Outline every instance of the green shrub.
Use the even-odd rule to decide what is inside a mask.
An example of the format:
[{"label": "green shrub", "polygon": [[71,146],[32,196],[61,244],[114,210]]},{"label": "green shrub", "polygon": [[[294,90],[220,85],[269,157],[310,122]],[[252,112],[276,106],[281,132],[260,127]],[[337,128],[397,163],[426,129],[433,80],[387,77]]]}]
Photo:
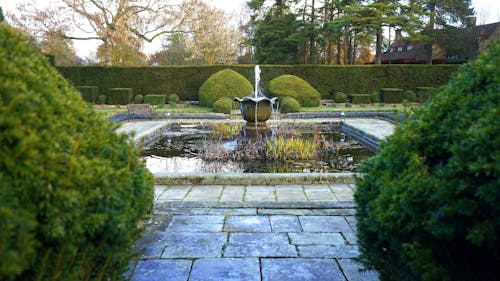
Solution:
[{"label": "green shrub", "polygon": [[498,125],[500,70],[500,44],[496,43],[476,61],[463,66],[455,77],[441,93],[417,111],[414,118],[407,118],[391,137],[383,144],[379,153],[362,166],[363,177],[357,179],[357,189],[355,195],[357,207],[358,236],[363,262],[380,273],[382,280],[498,280],[498,265],[500,261],[500,243],[498,234],[500,229],[500,135]]},{"label": "green shrub", "polygon": [[293,98],[291,97],[285,97],[279,100],[280,106],[280,112],[285,114],[288,113],[299,112],[301,107],[299,102]]},{"label": "green shrub", "polygon": [[371,95],[367,94],[352,94],[351,97],[351,102],[354,104],[367,104],[371,103]]},{"label": "green shrub", "polygon": [[336,92],[334,95],[334,101],[337,103],[345,103],[347,99],[347,95],[345,93],[341,92]]},{"label": "green shrub", "polygon": [[176,94],[171,94],[167,96],[167,102],[170,104],[178,104],[180,101],[180,99],[178,95]]},{"label": "green shrub", "polygon": [[416,101],[422,103],[423,103],[430,99],[438,92],[437,88],[433,87],[416,87]]},{"label": "green shrub", "polygon": [[416,96],[415,92],[414,92],[410,90],[406,90],[407,91],[404,91],[403,96],[403,98],[404,96],[403,101],[410,102],[415,102],[416,100]]},{"label": "green shrub", "polygon": [[242,75],[230,69],[224,69],[214,74],[207,79],[199,89],[199,100],[201,106],[211,106],[217,100],[222,97],[228,97],[232,100],[235,96],[241,98],[248,95],[251,95],[253,90],[252,84]]},{"label": "green shrub", "polygon": [[95,86],[77,86],[76,88],[80,93],[82,97],[85,101],[90,103],[92,104],[96,103],[98,96],[98,88]]},{"label": "green shrub", "polygon": [[213,105],[212,105],[214,113],[215,112],[227,114],[230,114],[232,109],[233,101],[231,98],[227,97],[222,97],[215,101]]},{"label": "green shrub", "polygon": [[133,102],[135,104],[142,104],[144,99],[145,98],[141,95],[136,95],[135,97],[134,95]]},{"label": "green shrub", "polygon": [[107,98],[107,96],[105,95],[99,95],[96,103],[100,105],[102,105],[106,104]]},{"label": "green shrub", "polygon": [[400,103],[403,101],[404,97],[404,92],[402,89],[396,88],[383,88],[381,89],[380,90],[380,97],[382,102],[387,103]]},{"label": "green shrub", "polygon": [[164,105],[166,102],[166,96],[162,95],[148,95],[144,96],[144,103],[154,105]]},{"label": "green shrub", "polygon": [[306,107],[310,107],[319,106],[320,102],[321,96],[317,90],[304,80],[296,76],[292,75],[283,75],[273,79],[269,83],[269,90],[272,96],[275,96],[281,99],[286,96],[291,97],[298,101],[302,106]]},{"label": "green shrub", "polygon": [[37,51],[29,47],[26,40],[5,25],[0,24],[0,114],[0,249],[0,280],[117,280],[128,267],[131,255],[131,246],[141,233],[138,226],[151,206],[153,198],[153,178],[139,158],[139,151],[129,140],[129,136],[115,134],[116,125],[96,113],[79,96],[78,92]]},{"label": "green shrub", "polygon": [[108,89],[108,93],[107,98],[108,104],[117,105],[124,105],[129,104],[132,98],[133,94],[133,90],[130,88],[110,88],[112,89]]},{"label": "green shrub", "polygon": [[371,103],[379,103],[380,101],[380,92],[378,91],[374,91],[371,95]]}]

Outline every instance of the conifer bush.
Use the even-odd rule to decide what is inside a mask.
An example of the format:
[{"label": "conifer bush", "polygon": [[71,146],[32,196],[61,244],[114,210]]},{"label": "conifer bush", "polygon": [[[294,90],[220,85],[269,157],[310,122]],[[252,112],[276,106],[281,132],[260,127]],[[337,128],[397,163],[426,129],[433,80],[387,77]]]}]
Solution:
[{"label": "conifer bush", "polygon": [[232,109],[233,104],[233,100],[231,98],[227,97],[222,97],[217,100],[217,102],[216,100],[212,106],[214,112],[222,113],[226,114],[230,114]]},{"label": "conifer bush", "polygon": [[153,193],[152,189],[153,179],[140,159],[138,150],[129,140],[128,136],[115,134],[116,125],[93,111],[91,106],[84,102],[77,91],[52,67],[46,59],[28,45],[25,39],[4,24],[0,24],[0,141],[0,280],[99,280],[117,280],[127,268],[131,257],[131,246],[140,234],[139,222],[143,220],[152,203]]},{"label": "conifer bush", "polygon": [[321,97],[319,92],[315,89],[307,82],[297,76],[291,75],[282,75],[272,79],[269,83],[269,90],[272,96],[278,97],[278,99],[282,99],[284,97],[291,97],[298,101],[301,106],[308,107],[312,107],[319,106]]},{"label": "conifer bush", "polygon": [[362,261],[371,268],[378,270],[382,280],[498,280],[498,266],[500,262],[500,133],[498,122],[500,103],[500,43],[495,43],[487,54],[480,56],[478,60],[463,66],[446,88],[415,113],[412,118],[407,118],[383,144],[380,153],[362,165],[363,177],[357,179],[355,198],[357,205],[358,236]]},{"label": "conifer bush", "polygon": [[228,97],[232,99],[235,97],[241,98],[245,96],[253,94],[253,86],[246,78],[234,70],[229,69],[225,69],[215,73],[208,78],[199,89],[199,101],[201,106],[211,107],[215,101],[222,97]]},{"label": "conifer bush", "polygon": [[102,105],[106,104],[107,98],[107,96],[105,95],[99,95],[96,102],[97,104]]}]

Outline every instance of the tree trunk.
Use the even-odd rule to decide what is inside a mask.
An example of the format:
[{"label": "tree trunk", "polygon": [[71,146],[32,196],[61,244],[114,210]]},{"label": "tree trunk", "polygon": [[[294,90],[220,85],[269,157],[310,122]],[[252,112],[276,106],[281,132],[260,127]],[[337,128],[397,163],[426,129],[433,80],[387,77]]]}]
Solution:
[{"label": "tree trunk", "polygon": [[376,51],[375,60],[375,64],[382,64],[381,52],[382,46],[382,28],[380,27],[381,28],[377,28],[376,35]]},{"label": "tree trunk", "polygon": [[432,64],[432,59],[433,55],[432,50],[434,38],[434,34],[435,14],[435,7],[436,3],[433,1],[430,6],[430,10],[429,29],[431,39],[429,43],[425,45],[427,49],[427,64]]},{"label": "tree trunk", "polygon": [[112,66],[112,49],[113,47],[111,41],[108,36],[104,41],[104,65],[107,66]]}]

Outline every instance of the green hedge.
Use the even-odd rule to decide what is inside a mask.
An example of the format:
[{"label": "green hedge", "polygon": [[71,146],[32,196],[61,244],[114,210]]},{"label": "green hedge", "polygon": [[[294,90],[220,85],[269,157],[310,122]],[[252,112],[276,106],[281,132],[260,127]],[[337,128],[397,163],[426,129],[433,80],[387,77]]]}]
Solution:
[{"label": "green hedge", "polygon": [[167,102],[170,104],[178,104],[180,101],[180,97],[176,94],[171,94],[167,96]]},{"label": "green hedge", "polygon": [[53,280],[65,281],[76,280],[121,280],[124,271],[128,269],[132,258],[131,247],[140,235],[141,229],[137,226],[146,219],[146,214],[153,204],[153,177],[147,170],[139,156],[139,149],[132,144],[128,135],[115,133],[117,125],[98,114],[81,99],[77,90],[62,77],[37,50],[29,46],[28,41],[6,25],[0,24],[0,239],[0,280],[10,281]]},{"label": "green hedge", "polygon": [[270,81],[269,88],[270,96],[274,96],[280,99],[284,97],[291,97],[298,101],[302,107],[310,107],[319,106],[321,97],[318,91],[311,86],[308,82],[304,80],[299,77],[292,75],[282,75],[277,77]]},{"label": "green hedge", "polygon": [[251,95],[253,90],[252,84],[242,75],[230,69],[224,69],[210,76],[201,86],[199,90],[199,97],[200,105],[210,107],[217,100],[222,97],[228,97],[232,99],[235,97],[241,98],[248,95]]},{"label": "green hedge", "polygon": [[345,93],[341,92],[335,92],[333,96],[334,101],[337,103],[345,103],[347,99],[347,95]]},{"label": "green hedge", "polygon": [[371,95],[367,94],[352,94],[351,96],[350,94],[351,103],[354,104],[370,104],[372,99]]},{"label": "green hedge", "polygon": [[233,100],[231,98],[227,97],[222,97],[215,101],[212,106],[214,112],[222,113],[226,114],[230,114],[232,109],[233,104]]},{"label": "green hedge", "polygon": [[97,102],[98,94],[98,87],[94,86],[77,86],[76,88],[80,93],[83,99],[88,102],[92,104],[96,103]]},{"label": "green hedge", "polygon": [[288,113],[299,112],[301,107],[299,102],[293,98],[291,97],[284,97],[279,101],[280,105],[280,112],[283,113]]},{"label": "green hedge", "polygon": [[422,103],[423,103],[430,99],[435,95],[436,95],[438,91],[437,88],[433,87],[416,87],[416,101]]},{"label": "green hedge", "polygon": [[97,100],[96,103],[100,105],[102,105],[106,104],[107,98],[107,96],[105,95],[99,95]]},{"label": "green hedge", "polygon": [[143,99],[144,103],[148,104],[157,105],[164,105],[166,102],[166,96],[162,95],[148,95],[143,97],[145,98]]},{"label": "green hedge", "polygon": [[404,99],[404,91],[403,89],[395,88],[384,88],[380,89],[380,96],[381,102],[388,103],[401,103]]},{"label": "green hedge", "polygon": [[136,104],[142,104],[144,101],[144,97],[141,95],[135,95],[133,99],[133,103]]},{"label": "green hedge", "polygon": [[[338,92],[343,92],[347,94],[366,93],[371,93],[382,88],[399,88],[407,90],[414,90],[419,86],[438,87],[447,83],[458,67],[457,65],[372,65],[356,66],[292,65],[288,66],[268,65],[262,65],[261,82],[265,93],[269,90],[269,81],[281,75],[288,74],[295,75],[303,79],[320,92],[323,99],[331,98],[329,93]],[[149,93],[177,93],[181,100],[198,100],[198,91],[202,84],[213,74],[224,69],[231,69],[241,74],[250,81],[254,81],[254,65],[214,65],[212,66],[135,67],[102,67],[90,66],[58,67],[59,71],[75,85],[95,85],[101,89],[121,87],[133,88],[135,94],[145,95]]]},{"label": "green hedge", "polygon": [[129,104],[132,98],[133,94],[133,90],[130,88],[110,88],[112,89],[108,89],[107,102],[112,105],[124,105]]}]

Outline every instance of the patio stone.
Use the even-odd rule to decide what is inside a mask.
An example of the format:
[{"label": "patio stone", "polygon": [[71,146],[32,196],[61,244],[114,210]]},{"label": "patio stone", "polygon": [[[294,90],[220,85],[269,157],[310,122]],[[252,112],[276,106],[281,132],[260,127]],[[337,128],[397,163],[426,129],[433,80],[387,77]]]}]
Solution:
[{"label": "patio stone", "polygon": [[206,215],[194,216],[174,215],[166,231],[187,232],[218,232],[222,231],[223,224],[224,220],[224,216],[218,215]]},{"label": "patio stone", "polygon": [[359,251],[357,246],[353,245],[299,245],[298,248],[301,257],[322,258],[355,258],[359,256]]},{"label": "patio stone", "polygon": [[303,232],[299,233],[288,233],[292,244],[297,245],[345,245],[344,239],[340,233],[306,233]]},{"label": "patio stone", "polygon": [[342,234],[346,240],[348,244],[355,245],[359,242],[358,241],[356,233],[350,232],[343,232]]},{"label": "patio stone", "polygon": [[261,281],[259,260],[256,258],[211,258],[209,259],[199,259],[194,262],[189,280],[192,281],[222,281],[220,280],[229,281],[239,281],[243,280],[248,281]]},{"label": "patio stone", "polygon": [[286,234],[278,233],[236,233],[230,234],[229,241],[224,252],[224,257],[298,257],[295,246],[289,244],[288,238]]},{"label": "patio stone", "polygon": [[165,233],[161,240],[165,247],[161,258],[192,258],[215,257],[220,257],[222,254],[223,245],[227,242],[227,233],[200,233],[178,232],[172,232],[170,233]]},{"label": "patio stone", "polygon": [[167,260],[147,260],[139,261],[133,275],[131,279],[133,281],[149,281],[153,280],[158,281],[187,281],[191,267],[192,261],[183,259],[169,259]]},{"label": "patio stone", "polygon": [[345,219],[341,216],[299,216],[300,222],[305,233],[306,232],[352,232],[352,230]]},{"label": "patio stone", "polygon": [[314,280],[321,281],[327,280],[334,281],[346,281],[336,262],[332,259],[314,259],[292,258],[283,258],[279,259],[273,258],[265,258],[261,260],[263,281],[316,281]]},{"label": "patio stone", "polygon": [[378,273],[375,271],[370,270],[370,271],[363,270],[363,266],[359,263],[352,259],[338,259],[338,263],[339,263],[342,270],[349,281],[379,281]]},{"label": "patio stone", "polygon": [[265,216],[230,216],[226,218],[225,224],[223,230],[227,232],[271,232],[271,226],[269,221],[269,217]]},{"label": "patio stone", "polygon": [[211,208],[213,209],[209,209],[208,214],[213,215],[256,215],[258,211],[254,208]]},{"label": "patio stone", "polygon": [[271,215],[273,216],[269,216],[270,221],[272,230],[272,232],[301,232],[302,228],[299,221],[297,216],[289,215]]}]

